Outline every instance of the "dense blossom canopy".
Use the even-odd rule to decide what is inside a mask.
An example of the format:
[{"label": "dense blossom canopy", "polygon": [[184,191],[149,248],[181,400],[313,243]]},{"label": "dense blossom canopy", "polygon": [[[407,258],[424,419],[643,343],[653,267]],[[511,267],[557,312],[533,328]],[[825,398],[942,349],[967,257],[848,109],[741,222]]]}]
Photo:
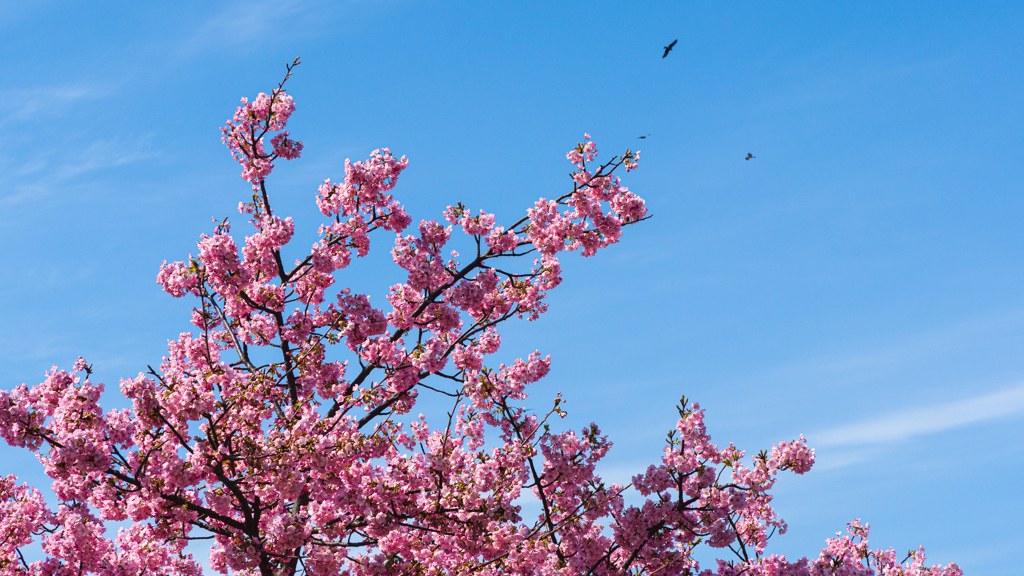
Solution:
[{"label": "dense blossom canopy", "polygon": [[[103,412],[98,403],[104,386],[89,380],[92,368],[79,358],[70,372],[53,367],[40,384],[0,392],[0,435],[11,445],[37,451],[59,503],[54,511],[39,492],[9,476],[0,480],[0,575],[72,575],[200,574],[201,566],[185,547],[194,539],[212,543],[208,566],[221,573],[263,575],[395,574],[566,575],[675,574],[766,575],[960,575],[957,566],[925,568],[923,549],[905,557],[867,547],[868,526],[854,521],[846,535],[831,539],[816,558],[796,560],[765,554],[768,537],[787,528],[772,509],[770,491],[780,471],[810,471],[815,454],[800,437],[748,458],[734,446],[719,447],[710,440],[699,405],[682,400],[661,460],[623,486],[602,481],[596,467],[612,445],[594,423],[580,431],[552,431],[553,417],[565,415],[560,395],[546,412],[528,409],[526,387],[548,374],[551,359],[538,353],[496,367],[486,360],[500,348],[499,324],[514,318],[535,319],[547,309],[546,294],[562,282],[561,253],[576,251],[587,257],[620,240],[624,226],[646,219],[645,202],[621,184],[618,172],[635,169],[639,155],[629,150],[601,164],[589,135],[566,156],[573,166],[571,190],[552,199],[541,198],[518,220],[500,227],[494,215],[458,204],[444,209],[442,221],[422,221],[404,236],[413,221],[391,193],[409,162],[382,148],[362,161],[346,162],[342,181],[325,180],[314,196],[325,221],[308,253],[288,264],[282,253],[294,236],[293,220],[273,212],[266,182],[277,160],[299,158],[303,146],[284,129],[296,106],[282,84],[240,104],[222,136],[254,194],[238,207],[254,228],[239,242],[226,219],[198,241],[198,256],[162,265],[156,280],[173,297],[193,297],[195,330],[170,341],[161,365],[119,384],[132,408]],[[369,296],[334,286],[354,259],[368,255],[372,237],[391,233],[393,261],[404,271],[383,309],[372,306]],[[453,408],[437,419],[411,415],[421,393],[446,395]],[[692,553],[699,544],[725,551],[726,560],[700,567]],[[40,535],[45,559],[29,562],[21,549]],[[445,251],[459,230],[472,250],[467,256]],[[112,539],[106,522],[125,522]],[[524,514],[525,503],[540,512]]]}]

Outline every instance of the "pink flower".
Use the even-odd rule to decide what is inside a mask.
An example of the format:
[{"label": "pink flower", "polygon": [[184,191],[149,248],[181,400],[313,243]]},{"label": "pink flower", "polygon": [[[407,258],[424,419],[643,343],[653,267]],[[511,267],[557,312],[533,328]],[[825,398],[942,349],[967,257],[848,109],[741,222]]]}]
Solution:
[{"label": "pink flower", "polygon": [[[39,384],[0,391],[0,438],[37,452],[58,503],[53,513],[38,492],[9,476],[0,480],[0,575],[199,575],[201,566],[184,550],[193,538],[212,538],[209,565],[220,573],[376,576],[387,574],[573,575],[674,574],[777,576],[962,576],[956,564],[926,567],[923,548],[900,560],[892,550],[870,550],[867,526],[855,521],[811,559],[766,554],[769,537],[788,528],[772,507],[772,490],[780,472],[807,473],[815,458],[802,436],[745,460],[744,451],[712,442],[700,406],[683,400],[659,461],[633,477],[631,488],[604,482],[598,471],[612,444],[595,423],[574,432],[554,429],[568,411],[560,393],[546,409],[528,391],[551,371],[551,358],[536,352],[495,367],[504,324],[517,318],[536,319],[548,309],[547,293],[562,282],[561,252],[576,251],[587,257],[621,240],[626,227],[647,217],[644,201],[620,184],[619,173],[636,168],[637,154],[628,151],[596,166],[597,146],[588,135],[566,156],[573,165],[571,189],[551,199],[540,198],[521,219],[499,225],[496,215],[457,204],[403,236],[412,219],[390,193],[409,161],[377,149],[364,161],[346,161],[342,183],[324,180],[315,197],[324,221],[310,249],[287,264],[281,253],[297,234],[293,220],[272,212],[268,179],[277,158],[296,159],[303,149],[284,129],[296,105],[281,88],[242,102],[223,130],[223,139],[256,194],[238,207],[254,228],[239,246],[226,219],[198,241],[199,257],[162,265],[156,280],[173,297],[195,296],[190,318],[195,329],[170,340],[160,366],[119,383],[132,408],[101,411],[103,384],[90,381],[92,367],[79,357],[72,373],[53,367]],[[371,236],[382,231],[393,243],[391,257],[400,270],[381,309],[352,286],[380,286],[377,269],[352,263],[370,252]],[[693,550],[700,544],[737,555],[703,570]],[[46,559],[26,565],[20,550],[38,536]],[[465,263],[446,245],[462,241]],[[524,487],[538,503],[524,512]],[[417,406],[438,416],[408,417]],[[125,522],[113,539],[108,522]]]}]

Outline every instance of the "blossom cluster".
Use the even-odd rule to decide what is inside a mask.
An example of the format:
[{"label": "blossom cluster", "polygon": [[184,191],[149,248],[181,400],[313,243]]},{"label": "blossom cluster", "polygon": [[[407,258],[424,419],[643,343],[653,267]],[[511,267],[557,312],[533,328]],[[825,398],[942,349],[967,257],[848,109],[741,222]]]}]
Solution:
[{"label": "blossom cluster", "polygon": [[[223,135],[222,141],[229,149],[233,157],[242,167],[242,178],[252,184],[254,190],[258,190],[275,165],[272,163],[278,158],[289,160],[299,157],[303,147],[302,143],[291,139],[289,132],[283,130],[295,108],[294,99],[283,91],[284,80],[271,94],[261,93],[251,101],[243,97],[233,116],[221,129]],[[267,152],[265,145],[266,136],[272,132],[278,132],[269,140],[273,151]],[[291,74],[292,68],[299,63],[297,58],[289,67],[285,82]]]},{"label": "blossom cluster", "polygon": [[[766,554],[768,537],[787,528],[771,507],[771,490],[780,472],[807,473],[815,455],[801,436],[748,459],[740,449],[711,442],[700,407],[682,399],[676,428],[668,435],[662,460],[624,486],[602,481],[597,467],[612,445],[595,423],[579,431],[551,431],[565,411],[561,395],[546,412],[530,409],[528,387],[548,374],[552,360],[538,351],[505,364],[492,361],[501,346],[500,325],[517,318],[535,319],[547,310],[546,294],[562,282],[561,256],[574,250],[588,257],[621,240],[624,227],[646,219],[645,201],[622,185],[618,172],[636,169],[638,153],[627,151],[601,164],[589,134],[566,156],[573,165],[571,190],[552,199],[541,198],[519,219],[500,226],[496,215],[457,204],[417,226],[391,192],[409,161],[380,148],[361,161],[346,161],[341,182],[324,181],[313,198],[326,219],[310,249],[286,264],[296,229],[292,219],[274,213],[266,184],[276,158],[295,159],[303,147],[285,130],[296,105],[280,84],[271,94],[244,100],[224,129],[224,141],[255,193],[238,207],[253,229],[239,242],[226,219],[197,241],[197,255],[161,266],[156,281],[173,298],[192,297],[192,331],[171,340],[160,366],[119,383],[132,408],[103,412],[98,402],[105,386],[91,381],[92,368],[80,358],[70,373],[54,367],[40,384],[0,392],[0,434],[7,443],[37,452],[60,505],[50,511],[38,491],[3,477],[0,485],[0,576],[19,574],[200,574],[200,565],[185,549],[193,539],[212,543],[209,565],[219,573],[273,575],[481,574],[486,575],[755,574],[889,574],[959,576],[956,566],[925,568],[923,550],[901,564],[888,552],[868,552],[865,527],[851,524],[852,536],[830,540],[818,559],[792,562]],[[372,234],[392,236],[391,258],[401,271],[380,309],[364,294],[335,285],[354,259],[367,256]],[[450,400],[452,408],[438,418],[411,414],[423,393]],[[703,544],[732,554],[714,568],[701,567],[692,551]],[[47,558],[29,563],[20,550],[39,536]],[[106,533],[107,522],[131,522],[112,539]],[[533,518],[522,511],[526,497],[540,502]],[[643,503],[627,506],[627,490],[636,490]],[[471,247],[461,262],[454,245]]]}]

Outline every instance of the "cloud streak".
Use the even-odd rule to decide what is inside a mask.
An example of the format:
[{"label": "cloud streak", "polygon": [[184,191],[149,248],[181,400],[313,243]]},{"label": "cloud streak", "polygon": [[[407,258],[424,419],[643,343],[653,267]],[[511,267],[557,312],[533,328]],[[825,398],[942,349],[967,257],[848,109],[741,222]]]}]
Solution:
[{"label": "cloud streak", "polygon": [[0,158],[0,190],[0,207],[7,207],[48,196],[58,189],[86,174],[105,171],[156,157],[160,153],[150,146],[147,139],[141,139],[133,144],[125,144],[116,139],[101,141],[96,141],[86,146],[79,147],[79,151],[72,158],[55,158],[52,152],[36,156],[13,167]]},{"label": "cloud streak", "polygon": [[883,380],[898,381],[912,375],[926,365],[934,365],[936,361],[950,356],[966,354],[970,350],[991,347],[995,341],[1009,337],[1016,338],[1024,324],[1024,308],[1016,307],[990,314],[970,316],[938,327],[903,335],[877,335],[870,346],[828,354],[805,360],[781,365],[750,377],[745,383],[752,382],[762,386],[766,381],[789,385],[820,386],[825,383],[831,386],[876,385]]},{"label": "cloud streak", "polygon": [[111,94],[111,88],[86,85],[70,84],[62,86],[57,86],[11,89],[0,91],[0,96],[4,101],[6,105],[0,116],[0,124],[16,121],[32,120],[44,114],[62,113],[77,103],[83,100],[102,98]]},{"label": "cloud streak", "polygon": [[937,433],[973,424],[1024,413],[1024,383],[1012,387],[971,398],[898,412],[873,419],[834,428],[807,436],[817,448],[843,447],[847,448],[877,446],[898,442],[914,437]]},{"label": "cloud streak", "polygon": [[206,53],[213,49],[229,47],[249,46],[252,51],[263,47],[268,38],[280,40],[286,29],[280,25],[285,21],[292,21],[295,25],[287,28],[303,30],[305,34],[322,24],[323,13],[319,19],[313,18],[314,10],[321,2],[308,0],[265,0],[259,1],[236,2],[229,4],[218,13],[198,25],[191,34],[186,36],[178,48],[178,53],[183,56],[193,56]]}]

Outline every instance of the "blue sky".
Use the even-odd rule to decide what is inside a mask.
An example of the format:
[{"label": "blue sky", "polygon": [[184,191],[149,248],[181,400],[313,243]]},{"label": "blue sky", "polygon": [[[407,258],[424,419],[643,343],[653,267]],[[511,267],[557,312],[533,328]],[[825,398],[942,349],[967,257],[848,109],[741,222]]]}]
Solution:
[{"label": "blue sky", "polygon": [[[322,178],[341,178],[343,162],[385,145],[411,161],[395,192],[418,221],[459,200],[512,220],[538,197],[559,195],[569,183],[564,152],[590,131],[605,158],[627,147],[642,149],[641,166],[625,183],[646,199],[655,218],[628,230],[623,242],[592,259],[566,258],[566,283],[551,295],[551,311],[538,322],[509,326],[502,352],[509,359],[537,350],[554,355],[553,373],[533,389],[538,408],[560,389],[568,399],[573,428],[595,419],[617,444],[606,462],[605,476],[621,482],[657,458],[681,393],[706,406],[712,437],[754,451],[803,432],[819,453],[813,472],[779,482],[777,508],[791,529],[771,549],[792,556],[815,554],[825,539],[857,516],[872,524],[872,544],[904,550],[924,543],[934,562],[958,561],[968,574],[1010,575],[1024,541],[1016,520],[1024,511],[1016,480],[1024,474],[1024,161],[1024,8],[1015,3],[691,3],[200,2],[34,2],[0,3],[0,244],[0,359],[3,388],[40,381],[46,368],[85,356],[109,388],[160,360],[167,339],[186,329],[188,304],[161,294],[153,279],[161,261],[185,258],[213,217],[230,216],[247,189],[218,134],[240,97],[271,89],[295,55],[304,60],[289,86],[298,106],[289,128],[306,146],[302,159],[278,167],[271,182],[281,210],[296,217],[299,246],[311,241],[317,219],[312,197]],[[358,264],[344,280],[382,305],[386,287],[401,278],[378,240],[375,260]],[[3,447],[0,470],[42,482],[32,455]],[[680,42],[665,60],[660,49],[676,38]]]}]

